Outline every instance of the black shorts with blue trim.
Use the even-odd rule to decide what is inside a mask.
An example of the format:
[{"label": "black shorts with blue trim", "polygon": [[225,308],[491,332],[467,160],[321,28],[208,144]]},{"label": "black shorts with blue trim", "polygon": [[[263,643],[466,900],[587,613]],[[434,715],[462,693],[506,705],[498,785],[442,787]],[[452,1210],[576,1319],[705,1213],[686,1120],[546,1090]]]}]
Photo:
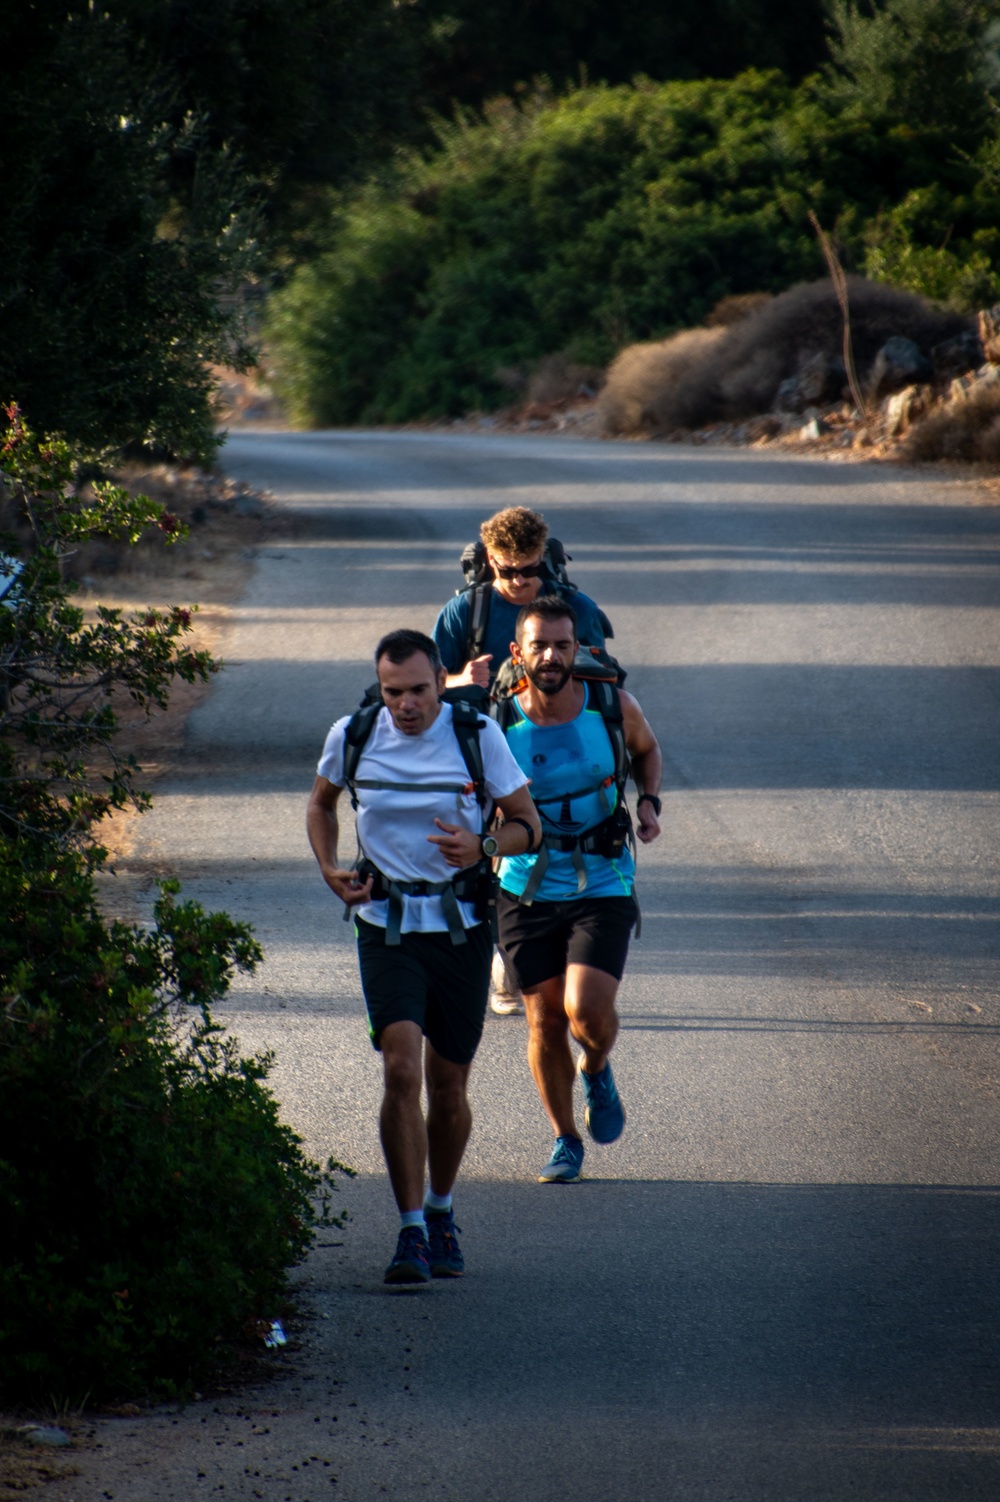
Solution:
[{"label": "black shorts with blue trim", "polygon": [[567,966],[574,963],[592,967],[621,980],[628,952],[630,936],[639,912],[634,896],[580,897],[557,901],[538,901],[526,906],[502,887],[497,897],[498,942],[522,991],[531,991],[544,982],[565,973]]},{"label": "black shorts with blue trim", "polygon": [[359,919],[355,921],[362,986],[368,1014],[370,1035],[375,1048],[379,1050],[381,1033],[391,1022],[414,1021],[437,1053],[447,1061],[461,1065],[471,1064],[481,1038],[487,1003],[492,955],[492,939],[489,925],[484,922],[466,930],[466,943],[454,945],[448,932],[402,933],[399,945],[387,946],[385,929]]}]

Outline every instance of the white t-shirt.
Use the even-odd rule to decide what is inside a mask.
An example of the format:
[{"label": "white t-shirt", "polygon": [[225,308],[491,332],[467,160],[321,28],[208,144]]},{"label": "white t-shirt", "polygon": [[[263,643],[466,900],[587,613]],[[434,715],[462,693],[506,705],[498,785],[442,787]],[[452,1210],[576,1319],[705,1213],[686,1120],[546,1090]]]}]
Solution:
[{"label": "white t-shirt", "polygon": [[[400,881],[444,882],[457,874],[426,836],[439,834],[434,818],[479,833],[483,817],[474,793],[420,792],[358,788],[357,826],[362,850],[385,875]],[[408,736],[397,730],[387,709],[382,707],[360,759],[356,773],[358,779],[419,784],[450,783],[466,786],[470,778],[452,724],[452,705],[444,703],[434,723],[419,736]],[[486,789],[493,799],[503,798],[527,784],[527,778],[510,751],[502,731],[494,721],[486,718],[479,731]],[[448,927],[440,897],[403,897],[402,932],[446,931]],[[344,786],[343,751],[349,716],[337,721],[329,733],[316,771],[336,786]],[[382,900],[361,905],[356,912],[365,921],[384,928],[387,923],[388,901]],[[465,928],[477,923],[472,904],[458,903]]]}]

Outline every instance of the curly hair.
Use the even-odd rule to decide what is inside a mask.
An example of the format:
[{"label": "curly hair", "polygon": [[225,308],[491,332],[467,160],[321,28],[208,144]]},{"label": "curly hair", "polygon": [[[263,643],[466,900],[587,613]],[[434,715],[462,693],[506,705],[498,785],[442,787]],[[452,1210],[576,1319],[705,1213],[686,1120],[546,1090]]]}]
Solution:
[{"label": "curly hair", "polygon": [[522,558],[543,552],[550,531],[543,516],[525,507],[508,507],[497,513],[482,524],[480,531],[482,541],[490,551],[512,558]]}]

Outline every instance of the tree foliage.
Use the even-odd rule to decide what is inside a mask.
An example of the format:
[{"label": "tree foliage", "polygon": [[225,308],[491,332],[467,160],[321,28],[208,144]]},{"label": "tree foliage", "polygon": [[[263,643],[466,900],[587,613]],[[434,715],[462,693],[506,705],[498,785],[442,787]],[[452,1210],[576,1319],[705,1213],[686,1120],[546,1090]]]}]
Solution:
[{"label": "tree foliage", "polygon": [[149,611],[129,617],[100,608],[90,620],[69,600],[61,566],[76,545],[95,535],[137,536],[151,523],[176,536],[177,522],[156,505],[108,485],[84,492],[75,481],[76,455],[61,438],[38,439],[12,406],[0,446],[6,532],[0,542],[0,990],[0,1221],[4,1228],[0,1289],[0,1400],[13,1401],[188,1389],[275,1312],[285,1292],[287,1269],[305,1253],[316,1220],[328,1216],[333,1164],[323,1173],[307,1159],[266,1086],[269,1057],[243,1058],[209,1013],[237,971],[252,971],[261,954],[248,926],[178,899],[176,884],[164,884],[149,927],[104,919],[97,904],[95,878],[106,857],[98,840],[101,818],[127,801],[145,801],[135,782],[140,769],[114,747],[121,698],[147,710],[164,705],[173,680],[204,678],[216,665],[181,642],[191,623],[187,610]]},{"label": "tree foliage", "polygon": [[678,78],[731,77],[751,67],[780,70],[795,80],[814,70],[825,57],[824,6],[816,0],[790,7],[779,0],[678,0],[667,6],[660,0],[636,0],[613,11],[604,0],[496,0],[487,7],[474,0],[424,0],[428,27],[422,67],[422,98],[441,115],[450,115],[453,103],[476,109],[491,98],[529,88],[534,80],[543,76],[559,91],[582,81],[627,84],[639,73],[662,81]]},{"label": "tree foliage", "polygon": [[266,264],[266,248],[287,243],[317,187],[355,178],[414,132],[419,27],[390,0],[105,0],[35,0],[5,13],[0,65],[0,122],[4,189],[0,223],[0,400],[17,395],[34,423],[96,450],[140,443],[206,460],[215,450],[209,406],[211,361],[243,366],[251,358],[241,295]]},{"label": "tree foliage", "polygon": [[144,497],[133,498],[122,487],[100,482],[87,491],[77,490],[73,449],[60,437],[39,440],[12,404],[0,459],[7,511],[13,530],[4,543],[7,572],[19,551],[24,555],[0,613],[0,838],[85,850],[99,821],[113,809],[146,801],[135,785],[136,763],[117,750],[118,706],[124,698],[145,711],[165,708],[172,680],[205,681],[216,666],[207,652],[192,650],[180,641],[191,625],[191,609],[151,610],[126,614],[99,605],[91,618],[69,598],[63,576],[65,563],[76,547],[91,537],[114,536],[134,542],[148,525],[156,523],[171,540],[182,536],[177,520]]},{"label": "tree foliage", "polygon": [[990,89],[997,81],[997,22],[1000,10],[995,0],[885,0],[880,6],[859,4],[857,0],[833,0],[831,8],[830,66],[827,71],[833,93],[847,107],[870,119],[886,118],[912,124],[931,122],[958,143],[975,149],[992,117]]},{"label": "tree foliage", "polygon": [[410,419],[496,405],[506,399],[510,374],[559,349],[584,362],[605,361],[625,344],[697,324],[723,295],[784,288],[823,273],[823,263],[807,216],[810,208],[836,232],[847,264],[892,277],[911,247],[914,291],[942,248],[969,273],[966,295],[977,299],[997,284],[999,199],[994,179],[933,120],[908,124],[840,107],[815,80],[794,88],[779,74],[746,73],[734,80],[598,87],[493,106],[485,123],[467,119],[441,128],[435,153],[411,157],[395,186],[369,186],[335,215],[323,253],[297,273],[272,304],[269,329],[283,391],[296,421],[306,424]]},{"label": "tree foliage", "polygon": [[[224,296],[234,290],[253,264],[253,210],[238,163],[223,152],[208,149],[201,120],[190,113],[177,125],[169,121],[167,80],[135,68],[128,28],[119,17],[77,0],[62,6],[43,0],[37,5],[16,7],[5,23],[4,63],[0,64],[0,123],[4,144],[4,200],[0,226],[0,397],[17,393],[36,424],[94,449],[140,442],[206,458],[214,449],[207,399],[211,384],[205,362],[222,358],[244,363],[247,353]],[[182,164],[189,180],[184,195],[175,191],[176,164]]]}]

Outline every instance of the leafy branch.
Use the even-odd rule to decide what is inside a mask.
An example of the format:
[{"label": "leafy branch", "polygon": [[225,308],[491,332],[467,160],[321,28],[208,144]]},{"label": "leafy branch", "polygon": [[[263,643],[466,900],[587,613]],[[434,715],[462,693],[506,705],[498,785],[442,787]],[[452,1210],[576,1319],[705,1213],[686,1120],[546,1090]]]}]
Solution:
[{"label": "leafy branch", "polygon": [[131,612],[99,606],[93,620],[69,600],[64,578],[64,562],[81,543],[100,536],[136,541],[149,526],[157,526],[170,544],[185,537],[187,529],[158,503],[109,483],[96,482],[85,496],[78,483],[79,459],[61,438],[37,438],[15,403],[3,408],[6,420],[0,452],[0,481],[16,528],[2,541],[4,589],[0,611],[0,832],[26,834],[76,846],[93,845],[92,828],[112,809],[145,806],[146,799],[135,783],[139,768],[114,742],[121,725],[116,707],[123,697],[147,716],[166,708],[172,683],[206,681],[218,668],[209,653],[182,644],[192,625],[193,607]]}]

